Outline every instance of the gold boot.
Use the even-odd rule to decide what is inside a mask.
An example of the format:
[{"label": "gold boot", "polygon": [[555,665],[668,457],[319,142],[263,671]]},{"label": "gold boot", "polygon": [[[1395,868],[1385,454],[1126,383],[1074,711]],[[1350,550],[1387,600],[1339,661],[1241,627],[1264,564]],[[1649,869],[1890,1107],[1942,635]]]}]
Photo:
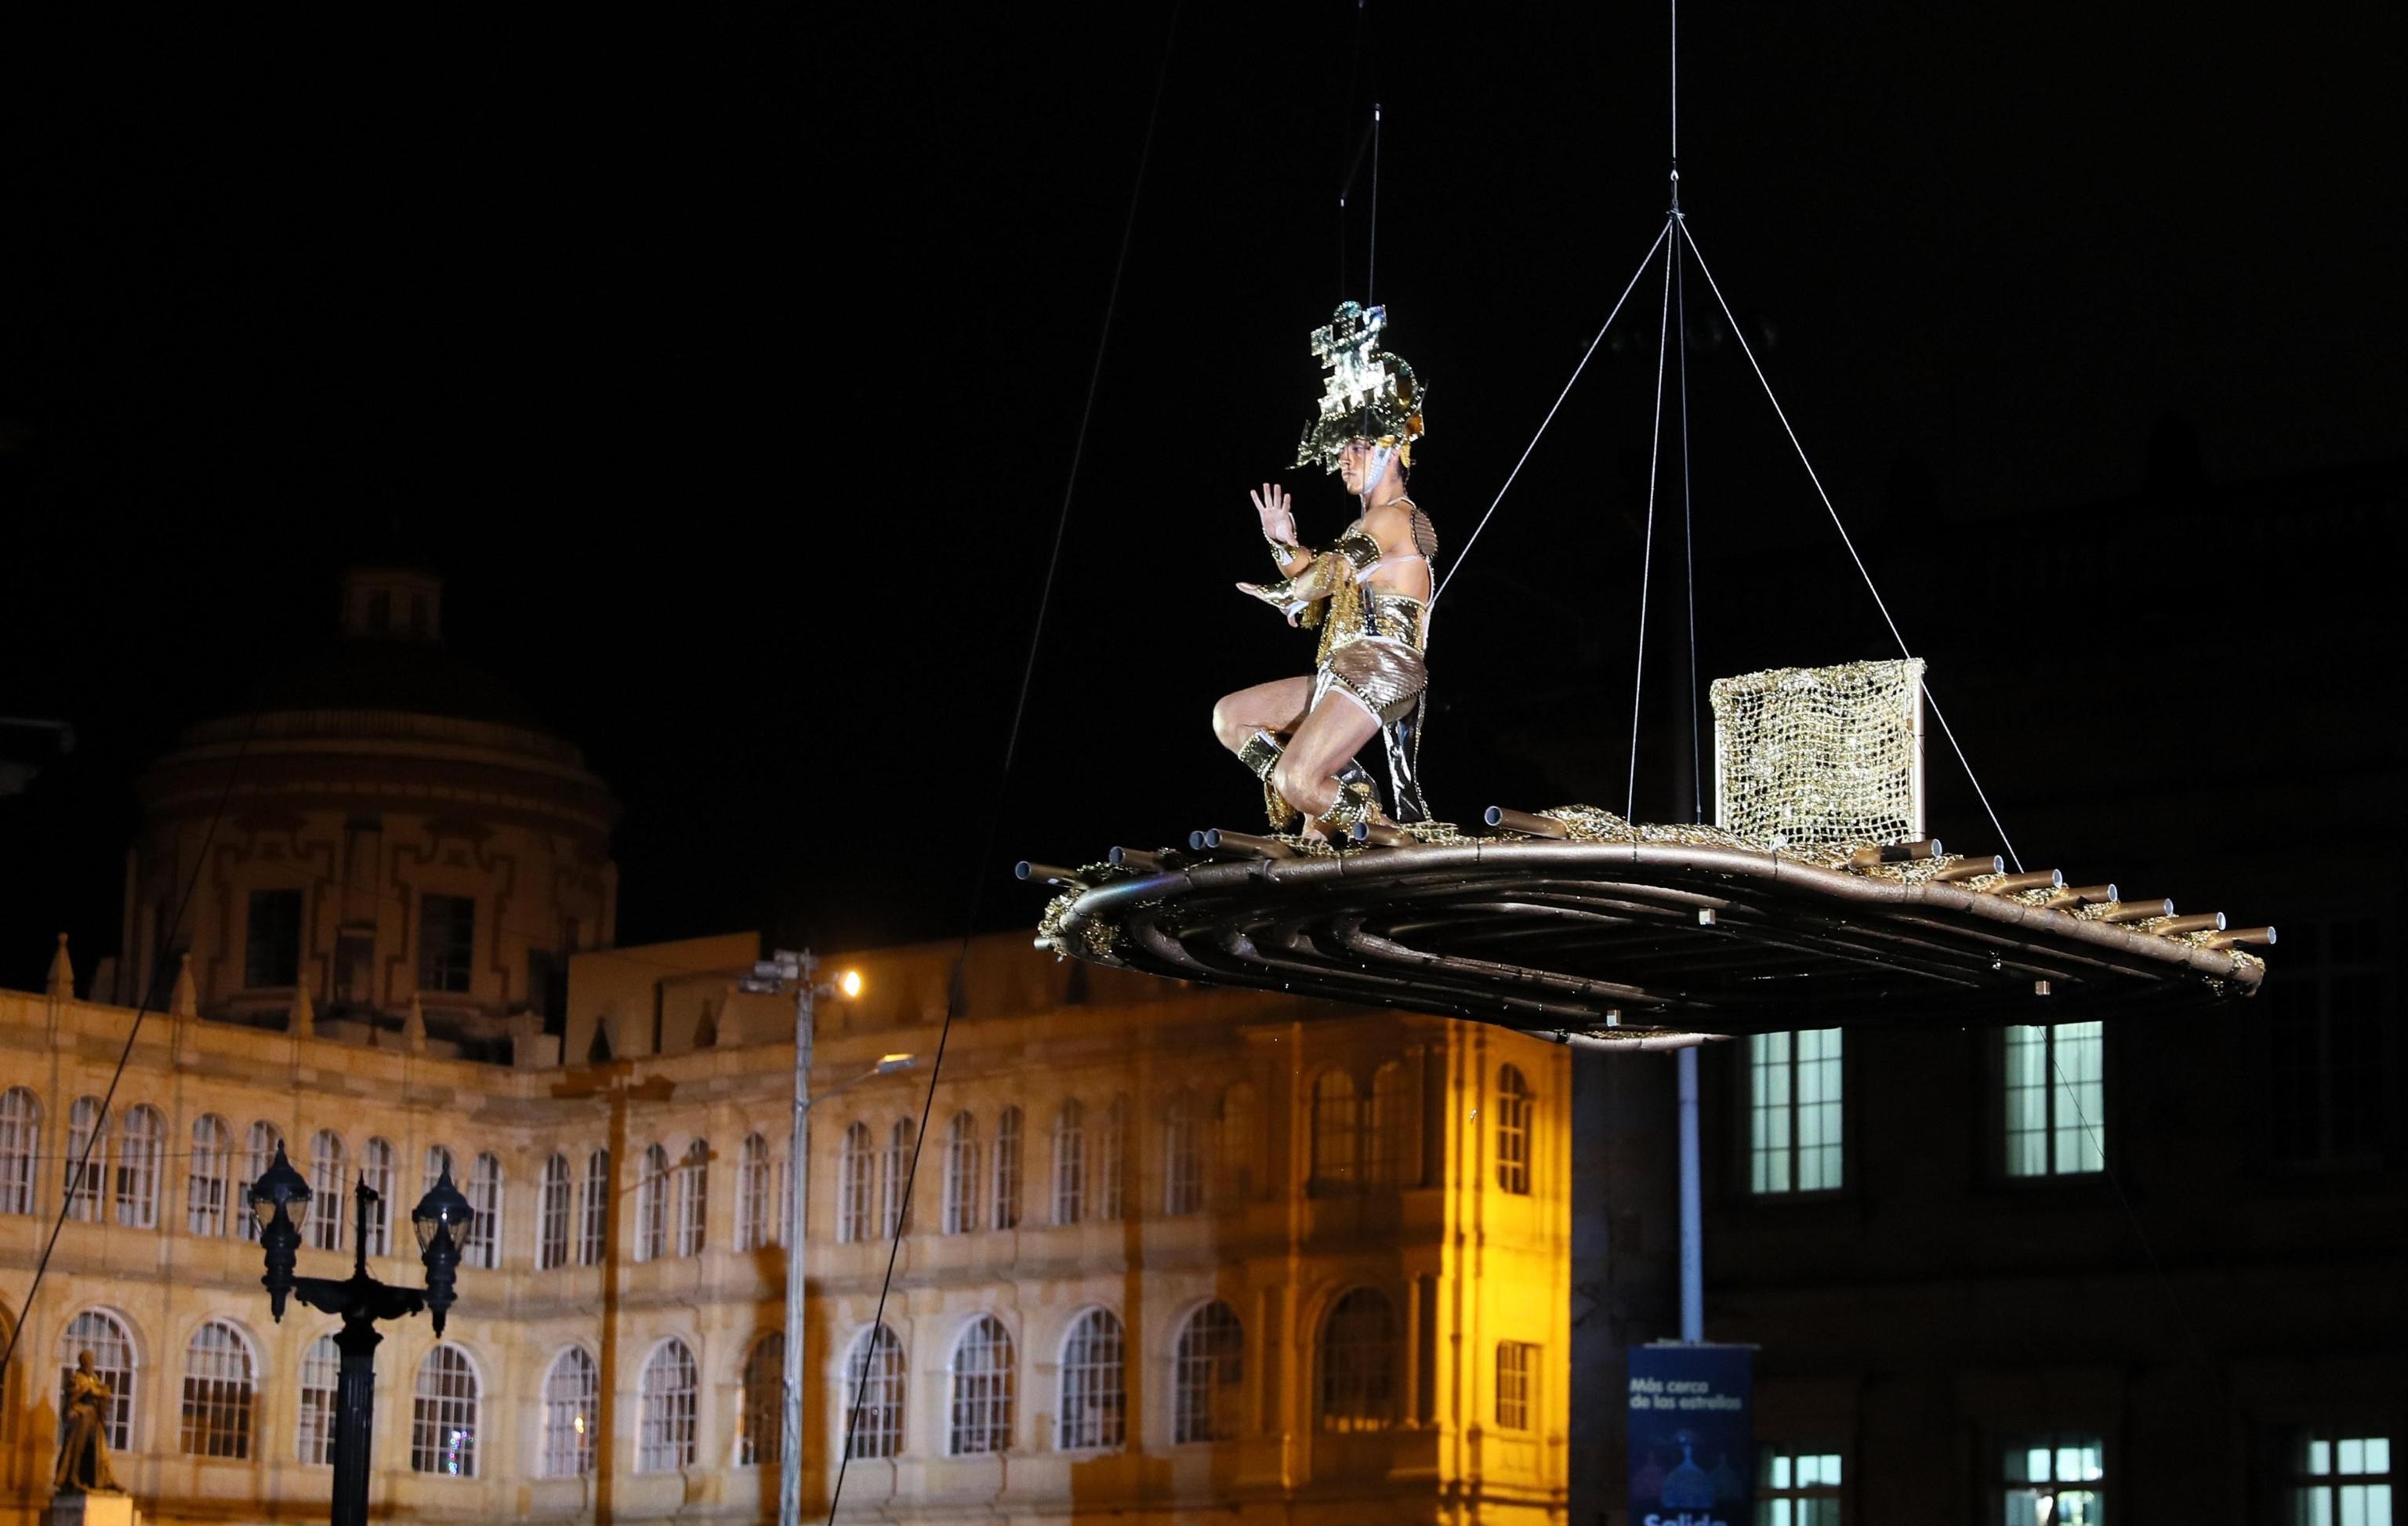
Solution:
[{"label": "gold boot", "polygon": [[1256,731],[1238,752],[1239,760],[1262,780],[1266,814],[1272,833],[1284,833],[1302,814],[1282,796],[1272,782],[1273,774],[1283,751],[1282,744],[1267,731]]}]

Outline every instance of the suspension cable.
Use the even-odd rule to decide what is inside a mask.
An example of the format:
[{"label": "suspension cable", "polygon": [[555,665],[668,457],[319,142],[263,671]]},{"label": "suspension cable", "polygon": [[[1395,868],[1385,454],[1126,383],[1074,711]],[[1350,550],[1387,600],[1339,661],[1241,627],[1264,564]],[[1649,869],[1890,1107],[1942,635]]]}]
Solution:
[{"label": "suspension cable", "polygon": [[1672,253],[1678,240],[1667,240],[1659,314],[1659,350],[1656,374],[1648,491],[1643,541],[1638,636],[1635,645],[1632,718],[1625,820],[1635,820],[1635,789],[1652,563],[1653,533],[1660,456],[1665,366],[1670,329]]},{"label": "suspension cable", "polygon": [[[1709,266],[1683,221],[1679,221],[1680,235],[1697,259],[1716,300],[1842,542],[1902,656],[1914,655],[1804,449]],[[1968,758],[1927,682],[1923,687],[1924,699],[1964,771],[2003,848],[2019,873],[2024,865]]]},{"label": "suspension cable", "polygon": [[1683,344],[1676,353],[1679,392],[1679,409],[1689,679],[1689,713],[1692,748],[1693,822],[1704,822],[1702,756],[1698,702],[1699,687],[1694,540],[1690,476],[1691,464],[1686,374],[1687,335],[1682,240],[1672,242],[1674,327],[1683,336]]}]

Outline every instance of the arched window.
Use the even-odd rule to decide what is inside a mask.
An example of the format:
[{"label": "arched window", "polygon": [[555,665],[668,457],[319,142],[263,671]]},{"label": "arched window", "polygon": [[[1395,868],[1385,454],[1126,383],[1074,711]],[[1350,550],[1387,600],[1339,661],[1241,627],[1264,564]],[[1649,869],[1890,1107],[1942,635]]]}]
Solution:
[{"label": "arched window", "polygon": [[463,1260],[470,1267],[490,1270],[499,1267],[499,1248],[503,1238],[504,1189],[502,1166],[496,1156],[481,1151],[473,1159],[466,1194],[474,1216],[467,1226]]},{"label": "arched window", "polygon": [[1312,1086],[1312,1187],[1321,1191],[1341,1190],[1354,1185],[1359,1145],[1359,1101],[1353,1077],[1341,1069],[1330,1069],[1317,1077]]},{"label": "arched window", "polygon": [[188,1232],[196,1235],[218,1237],[227,1233],[229,1196],[235,1162],[231,1129],[224,1120],[213,1114],[204,1114],[194,1122],[193,1149],[188,1173]]},{"label": "arched window", "polygon": [[581,1267],[600,1264],[607,1251],[610,1191],[609,1155],[608,1149],[596,1149],[589,1155],[583,1179],[578,1246],[578,1262]]},{"label": "arched window", "polygon": [[448,1147],[437,1144],[428,1147],[423,1159],[423,1191],[432,1191],[443,1176],[450,1175],[455,1186],[460,1185],[455,1158]]},{"label": "arched window", "polygon": [[1338,1300],[1326,1319],[1319,1346],[1318,1419],[1321,1430],[1338,1432],[1370,1431],[1391,1426],[1397,1420],[1398,1381],[1397,1323],[1390,1301],[1376,1289],[1355,1288]]},{"label": "arched window", "polygon": [[1174,1352],[1174,1442],[1186,1443],[1234,1439],[1240,1433],[1244,1361],[1243,1330],[1233,1308],[1217,1300],[1193,1312],[1180,1331]]},{"label": "arched window", "polygon": [[112,1450],[123,1451],[131,1448],[131,1418],[135,1411],[136,1374],[133,1343],[125,1326],[110,1314],[98,1310],[88,1310],[76,1316],[62,1334],[58,1354],[61,1365],[59,1415],[65,1418],[71,1380],[79,1366],[79,1354],[87,1350],[93,1355],[94,1372],[108,1387],[111,1392],[105,1421],[107,1443]]},{"label": "arched window", "polygon": [[855,1458],[892,1458],[901,1451],[904,1436],[906,1362],[902,1344],[890,1329],[882,1324],[857,1337],[847,1369],[846,1387],[836,1408],[848,1429],[850,1456]]},{"label": "arched window", "polygon": [[1095,1217],[1107,1222],[1121,1219],[1125,1209],[1125,1177],[1129,1105],[1125,1095],[1115,1095],[1108,1105],[1102,1128],[1096,1142],[1093,1194]]},{"label": "arched window", "polygon": [[1371,1187],[1393,1188],[1417,1182],[1419,1174],[1411,1088],[1406,1065],[1392,1059],[1375,1070],[1364,1127],[1365,1180]]},{"label": "arched window", "polygon": [[186,1455],[241,1460],[250,1457],[255,1365],[248,1340],[225,1320],[211,1320],[200,1326],[190,1339],[185,1355],[179,1447]]},{"label": "arched window", "polygon": [[1085,1215],[1087,1179],[1082,1104],[1072,1098],[1062,1103],[1054,1125],[1053,1154],[1054,1223],[1066,1225],[1079,1223]]},{"label": "arched window", "polygon": [[952,1388],[948,1450],[954,1456],[1005,1451],[1010,1447],[1013,1416],[1013,1348],[1009,1333],[994,1316],[981,1316],[966,1330],[955,1347],[952,1363]]},{"label": "arched window", "polygon": [[148,1230],[157,1225],[159,1185],[165,1125],[159,1110],[147,1105],[138,1105],[126,1110],[121,1125],[120,1153],[116,1175],[115,1209],[118,1225]]},{"label": "arched window", "polygon": [[312,1465],[332,1465],[340,1360],[339,1349],[331,1334],[319,1336],[308,1348],[301,1365],[296,1432],[296,1453],[301,1462]]},{"label": "arched window", "polygon": [[1023,1112],[1018,1106],[1007,1107],[998,1118],[994,1151],[993,1227],[999,1230],[1016,1229],[1021,1218]]},{"label": "arched window", "polygon": [[79,1097],[71,1106],[64,1161],[64,1187],[69,1219],[79,1221],[100,1222],[102,1188],[107,1176],[107,1143],[99,1129],[102,1105],[97,1097]]},{"label": "arched window", "polygon": [[1521,1071],[1508,1063],[1498,1072],[1497,1107],[1497,1153],[1498,1187],[1509,1193],[1526,1194],[1530,1191],[1530,1156],[1534,1107],[1530,1089]]},{"label": "arched window", "polygon": [[673,1337],[655,1349],[645,1364],[641,1376],[638,1472],[676,1471],[692,1466],[695,1461],[697,1371],[693,1354],[683,1342]]},{"label": "arched window", "polygon": [[419,1365],[414,1389],[410,1465],[413,1472],[465,1477],[476,1477],[480,1386],[475,1370],[464,1350],[447,1341],[432,1348]]},{"label": "arched window", "polygon": [[780,1462],[783,1454],[783,1376],[784,1339],[781,1333],[772,1332],[761,1336],[749,1350],[743,1368],[738,1457],[738,1465],[768,1465]]},{"label": "arched window", "polygon": [[581,1476],[595,1471],[598,1408],[598,1370],[595,1362],[581,1348],[570,1347],[554,1358],[544,1382],[543,1476],[553,1477]]},{"label": "arched window", "polygon": [[1225,1207],[1250,1201],[1258,1190],[1259,1154],[1257,1136],[1260,1117],[1252,1084],[1240,1081],[1230,1086],[1222,1095],[1218,1123],[1218,1144],[1221,1177],[1220,1199]]},{"label": "arched window", "polygon": [[890,1129],[887,1143],[882,1211],[882,1235],[891,1239],[899,1233],[906,1206],[906,1192],[911,1172],[912,1146],[917,1132],[910,1119],[897,1119]]},{"label": "arched window", "polygon": [[699,1255],[705,1248],[709,1148],[707,1142],[698,1138],[692,1141],[680,1164],[676,1184],[677,1254],[682,1257]]},{"label": "arched window", "polygon": [[542,1179],[538,1261],[538,1270],[553,1269],[567,1263],[574,1192],[566,1156],[554,1152],[546,1162]]},{"label": "arched window", "polygon": [[349,1217],[346,1207],[351,1183],[348,1180],[347,1153],[342,1138],[331,1131],[320,1131],[311,1138],[309,1177],[313,1204],[306,1222],[310,1246],[320,1250],[339,1251],[344,1248],[344,1227]]},{"label": "arched window", "polygon": [[36,1095],[23,1087],[13,1087],[0,1094],[0,1214],[30,1215],[35,1212],[36,1161],[39,1153],[41,1109]]},{"label": "arched window", "polygon": [[[387,1255],[392,1253],[391,1236],[396,1191],[396,1153],[390,1142],[380,1137],[372,1137],[364,1144],[361,1159],[361,1175],[379,1197],[368,1205],[366,1221],[358,1230],[365,1236],[366,1252],[373,1255]],[[313,1212],[332,1207],[340,1212],[344,1206],[340,1194],[335,1202],[313,1204]]]},{"label": "arched window", "polygon": [[235,1213],[241,1225],[244,1239],[256,1243],[259,1239],[260,1228],[256,1219],[248,1207],[251,1186],[265,1174],[272,1164],[277,1151],[282,1144],[280,1130],[271,1122],[261,1119],[251,1125],[247,1134],[244,1176],[236,1191]]},{"label": "arched window", "polygon": [[1074,1323],[1064,1347],[1060,1368],[1060,1411],[1057,1428],[1059,1450],[1116,1448],[1124,1443],[1125,1408],[1124,1338],[1122,1322],[1107,1309],[1089,1310]]},{"label": "arched window", "polygon": [[968,1233],[979,1227],[980,1155],[977,1121],[973,1114],[964,1110],[954,1115],[948,1126],[942,1232],[949,1234]]},{"label": "arched window", "polygon": [[1192,1093],[1182,1089],[1171,1098],[1164,1124],[1164,1212],[1171,1217],[1197,1213],[1202,1208],[1204,1198],[1204,1168],[1201,1132],[1197,1103]]},{"label": "arched window", "polygon": [[840,1244],[870,1239],[875,1195],[876,1150],[871,1130],[866,1122],[855,1121],[847,1128],[839,1144],[837,1237]]},{"label": "arched window", "polygon": [[648,1147],[642,1157],[636,1191],[636,1228],[635,1261],[641,1262],[658,1259],[666,1254],[668,1243],[669,1171],[668,1159],[665,1148],[657,1143]]},{"label": "arched window", "polygon": [[746,1136],[739,1148],[738,1214],[735,1247],[739,1252],[756,1250],[771,1243],[770,1226],[774,1223],[770,1192],[773,1171],[767,1141],[756,1132]]}]

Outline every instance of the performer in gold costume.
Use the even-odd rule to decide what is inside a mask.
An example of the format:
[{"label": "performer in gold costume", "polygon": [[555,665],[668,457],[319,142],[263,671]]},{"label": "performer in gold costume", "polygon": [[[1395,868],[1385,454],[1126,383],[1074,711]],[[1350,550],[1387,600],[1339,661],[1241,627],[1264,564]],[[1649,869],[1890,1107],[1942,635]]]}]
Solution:
[{"label": "performer in gold costume", "polygon": [[1354,757],[1376,734],[1384,740],[1398,820],[1427,819],[1417,776],[1419,728],[1426,711],[1426,674],[1424,659],[1436,541],[1429,519],[1405,492],[1412,442],[1423,434],[1422,389],[1410,365],[1375,347],[1385,311],[1347,302],[1313,337],[1312,348],[1331,372],[1315,422],[1305,432],[1297,464],[1319,464],[1339,476],[1362,510],[1328,550],[1314,552],[1300,544],[1289,495],[1278,484],[1265,484],[1251,496],[1281,580],[1237,587],[1282,610],[1292,623],[1321,628],[1314,675],[1259,684],[1226,696],[1214,707],[1218,738],[1264,781],[1267,811],[1274,830],[1284,830],[1301,814],[1306,836],[1343,836],[1358,822],[1383,820],[1377,788]]}]

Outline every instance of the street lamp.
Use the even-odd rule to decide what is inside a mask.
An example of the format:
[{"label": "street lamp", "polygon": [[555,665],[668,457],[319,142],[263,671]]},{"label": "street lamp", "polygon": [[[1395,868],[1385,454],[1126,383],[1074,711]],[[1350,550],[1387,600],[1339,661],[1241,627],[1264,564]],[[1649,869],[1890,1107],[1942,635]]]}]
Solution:
[{"label": "street lamp", "polygon": [[280,1143],[273,1162],[250,1190],[250,1204],[260,1231],[267,1268],[262,1281],[270,1295],[272,1316],[280,1323],[289,1297],[343,1319],[335,1339],[340,1354],[333,1454],[334,1475],[333,1526],[366,1526],[368,1476],[373,1417],[374,1351],[381,1337],[375,1325],[427,1310],[439,1338],[455,1294],[460,1246],[475,1215],[445,1169],[411,1214],[428,1279],[425,1291],[388,1286],[367,1273],[365,1230],[380,1195],[361,1177],[354,1188],[354,1271],[346,1280],[294,1276],[295,1255],[313,1195],[308,1182],[290,1163]]},{"label": "street lamp", "polygon": [[[819,961],[809,951],[779,950],[772,959],[756,963],[738,987],[752,993],[777,993],[791,990],[796,995],[796,1054],[788,1188],[788,1238],[779,1520],[781,1526],[799,1526],[806,1276],[802,1250],[807,1221],[808,1113],[813,1103],[810,1089],[816,1003],[820,998],[856,997],[864,987],[860,972],[849,968],[831,982],[819,979]],[[830,1096],[866,1078],[909,1069],[917,1062],[911,1054],[892,1054],[882,1057],[870,1070],[829,1091]]]}]

